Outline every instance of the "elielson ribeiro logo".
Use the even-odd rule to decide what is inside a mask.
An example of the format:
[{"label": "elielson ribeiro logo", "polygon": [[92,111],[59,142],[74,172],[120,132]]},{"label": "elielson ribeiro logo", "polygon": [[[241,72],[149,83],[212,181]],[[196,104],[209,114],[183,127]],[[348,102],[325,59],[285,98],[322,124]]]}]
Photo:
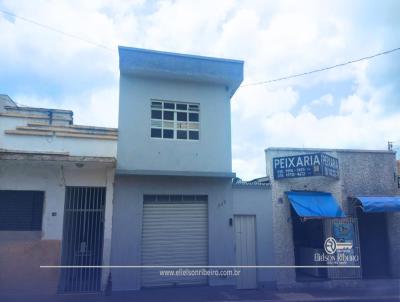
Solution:
[{"label": "elielson ribeiro logo", "polygon": [[354,254],[353,247],[353,242],[341,242],[332,237],[328,237],[324,243],[324,247],[325,253],[318,253],[318,252],[314,254],[314,261],[319,262],[325,262],[330,265],[340,265],[353,264],[359,261],[358,255]]},{"label": "elielson ribeiro logo", "polygon": [[337,248],[337,244],[336,240],[332,237],[328,237],[325,241],[324,244],[324,248],[326,253],[330,255],[335,253]]}]

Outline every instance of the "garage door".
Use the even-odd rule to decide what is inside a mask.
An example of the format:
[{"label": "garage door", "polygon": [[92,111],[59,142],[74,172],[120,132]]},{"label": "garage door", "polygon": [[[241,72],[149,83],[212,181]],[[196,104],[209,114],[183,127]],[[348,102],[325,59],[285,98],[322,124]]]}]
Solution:
[{"label": "garage door", "polygon": [[[142,265],[147,266],[168,266],[172,265],[177,266],[204,266],[208,265],[208,216],[207,195],[144,195],[143,221],[142,240]],[[207,277],[197,275],[183,276],[185,269],[160,269],[142,268],[142,287],[165,286],[171,286],[191,284],[207,284]],[[186,271],[186,274],[191,272]]]}]

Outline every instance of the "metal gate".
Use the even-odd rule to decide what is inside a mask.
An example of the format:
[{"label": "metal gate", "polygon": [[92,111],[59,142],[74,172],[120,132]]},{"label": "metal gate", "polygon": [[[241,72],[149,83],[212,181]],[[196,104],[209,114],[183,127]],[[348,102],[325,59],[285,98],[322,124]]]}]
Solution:
[{"label": "metal gate", "polygon": [[106,187],[66,187],[62,249],[61,265],[66,266],[75,266],[72,268],[62,268],[60,277],[59,292],[95,292],[101,289],[101,268],[79,268],[79,266],[97,266],[102,265],[104,222],[104,216]]}]

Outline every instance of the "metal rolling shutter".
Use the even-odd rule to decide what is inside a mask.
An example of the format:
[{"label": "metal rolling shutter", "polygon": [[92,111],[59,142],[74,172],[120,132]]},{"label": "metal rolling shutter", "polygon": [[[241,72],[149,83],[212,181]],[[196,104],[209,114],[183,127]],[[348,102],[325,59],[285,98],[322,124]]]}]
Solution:
[{"label": "metal rolling shutter", "polygon": [[[203,266],[208,265],[208,217],[207,196],[163,195],[152,195],[147,199],[145,195],[143,214],[142,247],[142,265],[175,265],[179,266],[192,265],[198,265]],[[207,276],[161,276],[159,271],[164,269],[154,269],[142,268],[142,287],[161,286],[171,286],[189,284],[207,284]]]}]

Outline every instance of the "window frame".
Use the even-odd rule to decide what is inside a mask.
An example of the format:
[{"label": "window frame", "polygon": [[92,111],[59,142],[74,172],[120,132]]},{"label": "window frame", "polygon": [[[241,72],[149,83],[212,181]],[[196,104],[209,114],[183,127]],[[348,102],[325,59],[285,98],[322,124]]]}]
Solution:
[{"label": "window frame", "polygon": [[[7,221],[0,226],[0,231],[19,232],[43,232],[45,205],[45,191],[39,190],[0,190],[1,197],[6,198],[5,202],[9,204],[14,204],[10,208],[6,209],[5,213],[11,210],[9,218],[13,221],[7,225]],[[29,213],[29,215],[21,219],[21,214],[25,214]],[[25,210],[22,206],[26,206]]]},{"label": "window frame", "polygon": [[[201,138],[200,133],[200,126],[201,122],[200,111],[200,103],[190,102],[183,102],[167,100],[155,99],[150,99],[150,139],[164,140],[169,141],[174,141],[199,142]],[[173,120],[168,120],[164,119],[164,112],[173,112]],[[161,136],[159,137],[152,136],[152,129],[161,129]],[[173,137],[171,138],[164,137],[164,130],[173,130]],[[186,121],[178,121],[178,113],[186,113]],[[195,113],[198,115],[198,121],[189,121],[189,115]],[[161,119],[153,118],[153,111],[161,111]],[[186,138],[178,138],[178,131],[186,131]],[[197,132],[198,139],[190,139],[190,131]],[[173,108],[166,108],[163,103],[170,103],[174,104]],[[179,123],[186,123],[186,127],[185,129],[178,127]],[[159,108],[153,107],[153,103],[160,103],[161,105]],[[177,109],[178,105],[185,105],[186,109]],[[174,124],[171,127],[165,126],[166,123],[170,123]],[[191,106],[197,106],[197,111],[190,108]],[[194,124],[192,126],[197,128],[195,129],[190,129],[190,124]],[[152,123],[159,123],[159,126],[156,126]]]}]

